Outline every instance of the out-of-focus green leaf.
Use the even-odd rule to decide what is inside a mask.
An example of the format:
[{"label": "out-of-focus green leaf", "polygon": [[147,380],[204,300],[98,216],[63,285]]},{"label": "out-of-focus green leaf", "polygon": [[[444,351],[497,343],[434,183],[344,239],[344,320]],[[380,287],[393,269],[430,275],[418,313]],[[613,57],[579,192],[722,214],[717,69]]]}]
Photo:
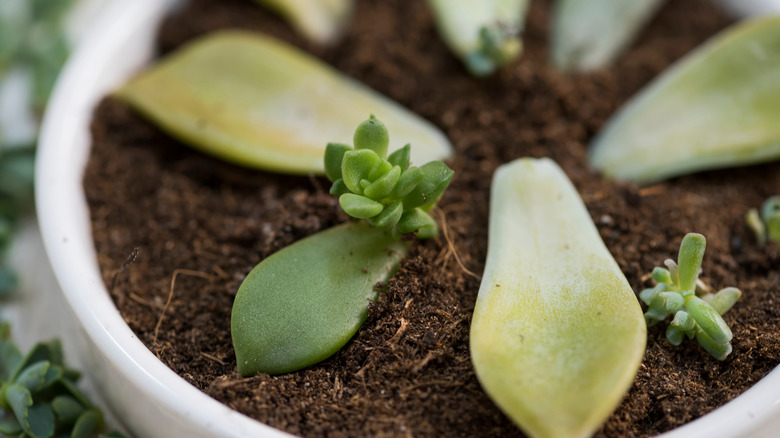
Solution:
[{"label": "out-of-focus green leaf", "polygon": [[647,183],[707,169],[742,166],[780,159],[780,74],[780,17],[774,16],[741,22],[724,31],[671,67],[636,96],[609,121],[592,145],[590,160],[593,167],[616,179]]},{"label": "out-of-focus green leaf", "polygon": [[642,28],[653,16],[665,0],[556,0],[554,11],[551,40],[552,63],[558,68],[569,71],[585,72],[601,68],[609,64],[631,43]]},{"label": "out-of-focus green leaf", "polygon": [[321,44],[329,44],[334,42],[342,33],[351,15],[353,7],[353,0],[254,0],[275,11],[290,21],[293,27],[299,32],[312,40]]}]

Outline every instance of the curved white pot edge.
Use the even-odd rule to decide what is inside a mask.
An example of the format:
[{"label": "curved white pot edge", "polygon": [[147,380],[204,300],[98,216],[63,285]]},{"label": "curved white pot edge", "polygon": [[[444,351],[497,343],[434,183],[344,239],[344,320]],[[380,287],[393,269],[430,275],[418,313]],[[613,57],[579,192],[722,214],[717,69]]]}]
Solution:
[{"label": "curved white pot edge", "polygon": [[[132,2],[118,2],[102,15],[64,68],[50,101],[42,127],[36,173],[36,205],[46,251],[68,302],[85,330],[90,351],[81,353],[89,356],[104,396],[126,426],[137,436],[236,437],[285,437],[290,436],[230,409],[206,395],[180,377],[161,362],[137,339],[121,317],[110,298],[95,263],[82,264],[79,260],[96,260],[85,198],[81,186],[83,173],[90,147],[60,148],[60,143],[75,143],[86,145],[90,142],[89,126],[93,110],[102,97],[125,79],[126,72],[136,70],[152,57],[151,42],[164,11],[173,7],[177,0],[136,0]],[[126,53],[111,53],[129,38],[146,39],[146,44]],[[86,286],[89,290],[77,294],[69,292]],[[127,411],[127,405],[136,405],[134,414]],[[136,413],[143,412],[153,417],[145,417]]]}]

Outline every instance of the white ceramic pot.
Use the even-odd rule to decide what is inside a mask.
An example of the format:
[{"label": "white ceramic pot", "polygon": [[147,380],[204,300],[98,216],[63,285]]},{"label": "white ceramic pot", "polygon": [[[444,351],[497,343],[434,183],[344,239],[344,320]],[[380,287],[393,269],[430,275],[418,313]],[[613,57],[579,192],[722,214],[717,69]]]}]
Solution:
[{"label": "white ceramic pot", "polygon": [[[118,2],[100,18],[65,68],[53,95],[44,121],[40,140],[36,187],[38,215],[46,250],[61,288],[82,330],[85,340],[69,344],[81,346],[81,351],[68,351],[69,356],[80,356],[86,364],[103,397],[129,431],[140,437],[277,437],[290,436],[229,409],[186,382],[156,358],[135,336],[125,323],[112,302],[102,281],[91,236],[90,221],[82,185],[82,176],[91,143],[89,128],[93,110],[100,99],[148,62],[152,55],[153,42],[160,19],[176,4],[178,0],[134,0]],[[668,438],[697,437],[751,437],[777,436],[772,432],[780,429],[780,371],[775,370],[743,395],[714,412],[662,436]]]}]

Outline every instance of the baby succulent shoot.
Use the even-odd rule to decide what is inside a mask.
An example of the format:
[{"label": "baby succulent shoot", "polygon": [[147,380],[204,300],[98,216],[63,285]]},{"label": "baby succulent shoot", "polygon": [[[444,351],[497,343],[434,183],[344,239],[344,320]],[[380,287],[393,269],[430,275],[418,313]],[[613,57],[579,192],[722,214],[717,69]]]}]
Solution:
[{"label": "baby succulent shoot", "polygon": [[673,319],[666,330],[666,339],[675,346],[680,345],[685,337],[691,339],[695,338],[704,349],[718,360],[724,360],[732,351],[731,340],[733,334],[721,316],[731,308],[741,296],[741,291],[733,287],[725,288],[713,294],[709,287],[698,278],[707,240],[702,234],[690,233],[684,237],[680,246],[677,263],[670,259],[665,261],[666,268],[656,267],[652,272],[653,279],[657,282],[657,286],[641,291],[640,298],[649,306],[645,316],[648,326],[653,326],[673,315]]},{"label": "baby succulent shoot", "polygon": [[576,190],[561,169],[552,160],[523,158],[502,166],[494,174],[491,193],[487,260],[474,311],[470,335],[471,356],[478,379],[489,396],[507,416],[532,437],[590,437],[616,407],[632,383],[643,356],[646,340],[646,328],[639,303],[627,280],[605,246]]},{"label": "baby succulent shoot", "polygon": [[297,31],[319,44],[332,44],[341,35],[351,15],[353,7],[353,0],[255,0],[285,17],[295,27]]},{"label": "baby succulent shoot", "polygon": [[528,4],[528,0],[428,0],[429,5],[433,11],[439,32],[447,45],[464,63],[470,73],[476,76],[487,76],[518,57],[522,50],[521,36]]},{"label": "baby succulent shoot", "polygon": [[231,329],[239,373],[246,376],[262,373],[281,374],[305,368],[330,357],[348,342],[365,320],[368,306],[377,296],[376,284],[389,280],[408,251],[409,242],[399,238],[401,234],[416,232],[421,239],[437,236],[437,225],[427,212],[434,207],[453,177],[453,171],[441,162],[431,162],[419,167],[409,167],[411,148],[407,145],[388,156],[389,136],[387,129],[379,120],[372,116],[356,129],[353,137],[354,147],[339,143],[328,143],[324,157],[326,175],[334,183],[330,192],[340,195],[339,203],[347,214],[367,222],[349,222],[306,238],[266,258],[252,270],[240,287],[235,300],[231,317]]},{"label": "baby succulent shoot", "polygon": [[607,66],[633,41],[637,34],[654,15],[665,0],[634,0],[630,1],[620,0],[556,0],[554,11],[551,39],[551,51],[553,64],[558,68],[566,71],[587,72]]},{"label": "baby succulent shoot", "polygon": [[364,219],[374,227],[384,230],[392,230],[395,237],[408,233],[416,232],[418,238],[425,239],[435,237],[438,233],[436,222],[427,212],[433,208],[452,180],[454,172],[440,161],[433,161],[419,167],[409,166],[411,149],[409,144],[387,156],[390,134],[383,123],[372,115],[358,126],[353,137],[354,148],[344,144],[332,143],[327,145],[324,159],[326,174],[332,183],[331,193],[339,196],[339,203],[346,214],[358,219]]},{"label": "baby succulent shoot", "polygon": [[780,106],[776,103],[780,92],[780,44],[780,16],[771,16],[737,23],[682,59],[647,86],[611,119],[592,145],[590,156],[591,165],[609,177],[641,183],[649,183],[702,170],[755,164],[780,158]]},{"label": "baby succulent shoot", "polygon": [[396,136],[417,145],[411,159],[417,162],[446,159],[453,153],[448,140],[437,128],[394,102],[346,76],[298,49],[275,39],[252,32],[231,30],[211,33],[184,46],[122,87],[116,95],[171,135],[199,150],[235,164],[273,172],[306,175],[323,173],[324,138],[344,142],[349,141],[354,131],[354,121],[375,110],[393,127]]},{"label": "baby succulent shoot", "polygon": [[760,212],[756,209],[750,209],[745,217],[749,227],[754,231],[757,240],[759,244],[765,244],[768,240],[780,244],[780,196],[772,196],[765,201]]}]

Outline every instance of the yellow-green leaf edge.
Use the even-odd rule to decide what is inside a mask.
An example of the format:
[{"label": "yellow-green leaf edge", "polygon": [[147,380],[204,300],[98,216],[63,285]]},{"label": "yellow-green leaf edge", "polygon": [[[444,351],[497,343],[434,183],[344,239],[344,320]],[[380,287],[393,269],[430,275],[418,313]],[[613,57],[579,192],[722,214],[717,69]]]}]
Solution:
[{"label": "yellow-green leaf edge", "polygon": [[472,321],[470,342],[472,359],[478,379],[489,396],[516,424],[532,437],[586,437],[591,435],[614,410],[632,383],[642,358],[646,342],[646,326],[640,306],[632,289],[604,244],[576,190],[561,169],[552,160],[523,158],[502,166],[495,173],[492,187],[488,255]]},{"label": "yellow-green leaf edge", "polygon": [[372,113],[392,127],[391,152],[410,142],[413,147],[412,161],[417,165],[450,157],[453,153],[451,144],[436,127],[401,106],[298,49],[270,37],[247,31],[227,30],[212,33],[194,40],[135,77],[114,94],[126,102],[172,136],[201,151],[236,164],[268,171],[298,175],[324,174],[322,159],[327,141],[351,144],[354,126]]}]

